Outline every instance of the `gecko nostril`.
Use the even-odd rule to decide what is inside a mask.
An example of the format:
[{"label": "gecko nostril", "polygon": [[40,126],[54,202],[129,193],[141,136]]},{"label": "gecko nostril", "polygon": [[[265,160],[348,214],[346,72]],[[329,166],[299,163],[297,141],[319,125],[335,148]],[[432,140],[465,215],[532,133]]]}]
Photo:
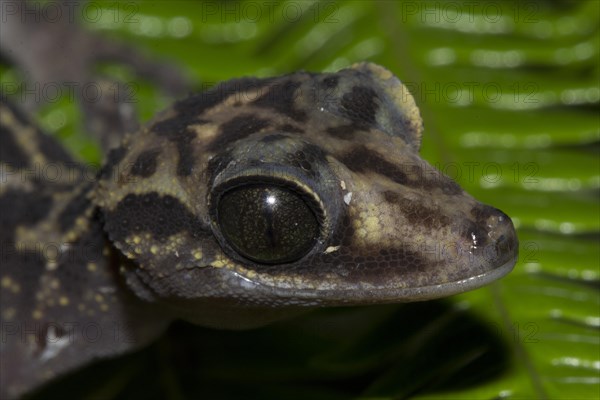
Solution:
[{"label": "gecko nostril", "polygon": [[472,249],[478,248],[485,245],[488,240],[488,235],[487,231],[477,224],[469,221],[469,222],[463,225],[460,235],[465,241],[466,239],[466,244]]},{"label": "gecko nostril", "polygon": [[474,219],[467,226],[467,231],[470,244],[472,250],[478,249],[478,254],[486,258],[489,265],[494,267],[503,265],[515,258],[517,250],[517,239],[511,219],[505,213],[500,210],[490,206],[479,204],[471,210],[471,215]]},{"label": "gecko nostril", "polygon": [[496,242],[496,253],[500,258],[513,256],[512,255],[513,247],[512,242],[510,239],[509,241],[507,236],[501,235]]},{"label": "gecko nostril", "polygon": [[489,233],[495,237],[494,244],[496,256],[502,260],[513,259],[516,255],[518,244],[517,236],[510,218],[506,217],[502,222],[498,224],[496,228]]},{"label": "gecko nostril", "polygon": [[497,239],[495,244],[498,255],[510,249],[510,245],[505,235],[500,235]]}]

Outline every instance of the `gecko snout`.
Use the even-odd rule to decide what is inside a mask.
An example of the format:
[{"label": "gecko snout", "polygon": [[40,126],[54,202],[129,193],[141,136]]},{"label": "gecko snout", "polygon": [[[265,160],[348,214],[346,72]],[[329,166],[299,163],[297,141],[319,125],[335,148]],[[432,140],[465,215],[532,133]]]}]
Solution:
[{"label": "gecko snout", "polygon": [[487,210],[489,214],[486,219],[485,224],[487,229],[488,243],[488,247],[486,254],[490,257],[489,262],[492,267],[499,267],[516,260],[518,252],[518,241],[515,229],[512,220],[505,213],[498,209],[492,207],[486,206]]}]

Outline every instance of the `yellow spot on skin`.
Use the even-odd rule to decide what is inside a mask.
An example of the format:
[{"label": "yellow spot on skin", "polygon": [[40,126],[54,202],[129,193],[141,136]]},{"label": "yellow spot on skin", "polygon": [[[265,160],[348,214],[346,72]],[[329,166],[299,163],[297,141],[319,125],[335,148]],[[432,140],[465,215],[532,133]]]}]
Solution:
[{"label": "yellow spot on skin", "polygon": [[154,245],[152,245],[150,249],[150,252],[154,255],[156,255],[157,254],[159,250],[158,246]]},{"label": "yellow spot on skin", "polygon": [[374,232],[378,230],[379,228],[379,220],[377,217],[371,216],[372,217],[368,217],[365,221],[365,225],[368,231]]},{"label": "yellow spot on skin", "polygon": [[231,267],[233,266],[229,259],[222,253],[219,253],[219,254],[215,256],[215,260],[210,263],[211,266],[218,268],[227,267]]},{"label": "yellow spot on skin", "polygon": [[245,273],[245,277],[251,280],[255,278],[256,278],[257,274],[255,271],[252,271],[250,270]]},{"label": "yellow spot on skin", "polygon": [[98,303],[102,303],[104,301],[104,297],[100,294],[96,294],[94,297],[94,298]]},{"label": "yellow spot on skin", "polygon": [[87,264],[87,270],[91,272],[95,272],[97,269],[97,265],[95,263],[91,262]]},{"label": "yellow spot on skin", "polygon": [[60,281],[57,279],[53,279],[48,283],[50,284],[48,286],[52,289],[58,289],[60,286]]},{"label": "yellow spot on skin", "polygon": [[59,304],[62,306],[67,306],[69,303],[69,299],[65,296],[61,296],[59,299]]},{"label": "yellow spot on skin", "polygon": [[104,303],[100,305],[100,310],[104,312],[107,312],[109,310],[109,306],[106,304]]},{"label": "yellow spot on skin", "polygon": [[34,310],[32,313],[32,318],[38,320],[42,318],[43,314],[41,311],[42,310]]},{"label": "yellow spot on skin", "polygon": [[193,257],[197,260],[198,260],[202,259],[202,252],[201,250],[197,250],[193,253]]},{"label": "yellow spot on skin", "polygon": [[133,237],[133,241],[136,245],[137,244],[141,243],[141,237],[137,236],[135,236]]}]

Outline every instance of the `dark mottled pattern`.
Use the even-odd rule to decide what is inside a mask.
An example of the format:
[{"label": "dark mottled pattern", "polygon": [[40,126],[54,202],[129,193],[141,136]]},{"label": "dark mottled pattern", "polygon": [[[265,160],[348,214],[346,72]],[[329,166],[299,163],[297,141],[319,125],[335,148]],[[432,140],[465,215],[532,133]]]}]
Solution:
[{"label": "dark mottled pattern", "polygon": [[[74,241],[70,243],[67,253],[62,254],[60,260],[61,262],[55,273],[57,278],[65,285],[70,295],[76,298],[84,298],[83,294],[98,283],[95,276],[89,273],[83,266],[90,262],[92,262],[112,268],[109,273],[117,273],[117,265],[113,263],[112,265],[107,262],[116,256],[113,254],[105,255],[104,250],[106,242],[102,227],[98,219],[91,219],[89,222],[89,227]],[[73,314],[78,315],[77,311],[73,310]]]},{"label": "dark mottled pattern", "polygon": [[341,157],[339,160],[351,170],[358,173],[373,172],[387,177],[397,183],[409,186],[411,185],[410,181],[404,171],[401,170],[398,165],[395,164],[388,161],[375,151],[369,149],[361,145],[353,148],[352,150]]},{"label": "dark mottled pattern", "polygon": [[397,204],[401,203],[404,199],[397,192],[389,191],[385,191],[383,192],[384,198],[388,203]]},{"label": "dark mottled pattern", "polygon": [[185,231],[193,237],[199,237],[205,234],[208,228],[177,199],[168,195],[162,196],[154,192],[140,195],[130,194],[117,204],[116,209],[105,213],[106,229],[110,234],[112,240],[121,241],[126,237],[134,233],[149,232],[156,240],[164,240],[174,234]]},{"label": "dark mottled pattern", "polygon": [[[10,276],[22,285],[23,290],[18,294],[14,294],[10,291],[2,289],[2,304],[12,304],[19,307],[19,311],[25,312],[30,311],[37,300],[30,291],[34,291],[44,270],[46,262],[40,250],[26,250],[22,248],[16,248],[14,235],[16,226],[32,226],[39,222],[46,216],[53,204],[52,197],[41,194],[33,197],[30,193],[17,190],[9,190],[0,197],[0,254],[1,272]],[[38,243],[28,243],[32,245],[39,247]]]},{"label": "dark mottled pattern", "polygon": [[281,134],[270,134],[272,135],[268,135],[261,138],[258,142],[263,143],[271,143],[275,142],[288,138],[288,136]]},{"label": "dark mottled pattern", "polygon": [[194,159],[191,146],[192,141],[195,137],[194,133],[188,131],[188,126],[204,122],[195,116],[187,116],[181,116],[181,119],[173,118],[158,122],[151,128],[157,135],[165,137],[176,145],[179,154],[179,158],[177,166],[177,176],[189,176],[194,166]]},{"label": "dark mottled pattern", "polygon": [[301,134],[304,133],[304,130],[299,127],[289,124],[285,124],[279,127],[278,128],[278,129],[284,132],[291,133],[297,133]]},{"label": "dark mottled pattern", "polygon": [[13,136],[7,127],[2,125],[0,128],[0,161],[6,164],[10,168],[17,169],[30,167],[29,160],[26,154],[21,149],[15,141]]},{"label": "dark mottled pattern", "polygon": [[40,152],[45,156],[48,161],[53,162],[70,162],[74,159],[51,137],[43,132],[39,132],[38,139],[39,143],[38,147]]},{"label": "dark mottled pattern", "polygon": [[399,165],[390,162],[385,159],[375,151],[369,149],[362,145],[354,147],[351,151],[340,157],[340,161],[353,171],[359,173],[374,172],[380,175],[385,176],[395,182],[405,186],[428,190],[439,188],[444,194],[451,195],[456,195],[462,193],[460,186],[450,179],[444,176],[440,173],[433,176],[421,176],[416,179],[411,180]]},{"label": "dark mottled pattern", "polygon": [[131,174],[137,176],[145,178],[151,176],[155,173],[157,165],[157,158],[160,153],[160,149],[151,149],[142,152],[138,156],[134,162],[131,168]]},{"label": "dark mottled pattern", "polygon": [[[33,294],[37,288],[40,277],[44,272],[46,261],[43,254],[44,249],[40,248],[31,250],[25,250],[22,248],[16,248],[14,243],[11,239],[6,237],[5,226],[0,233],[0,237],[2,249],[0,261],[2,265],[2,273],[9,275],[20,284],[23,289],[20,293],[12,293],[11,291],[2,289],[2,305],[10,304],[15,307],[22,313],[18,318],[26,319],[37,302],[37,300]],[[3,338],[9,342],[10,343],[10,336]],[[2,371],[3,376],[7,371]],[[8,342],[4,340],[3,345]]]},{"label": "dark mottled pattern", "polygon": [[299,82],[288,82],[290,83],[276,84],[269,88],[269,90],[252,103],[255,105],[261,107],[273,109],[282,114],[286,115],[299,122],[303,122],[308,118],[304,111],[296,109],[295,104],[295,100],[297,96],[296,90],[300,87],[301,83]]},{"label": "dark mottled pattern", "polygon": [[361,126],[374,126],[376,119],[376,114],[379,107],[377,94],[372,88],[361,86],[357,86],[352,88],[351,92],[344,94],[341,100],[341,105],[343,113],[351,120]]},{"label": "dark mottled pattern", "polygon": [[156,123],[152,128],[154,132],[161,136],[167,137],[171,142],[175,143],[179,153],[179,157],[177,171],[177,176],[189,176],[194,166],[194,159],[190,145],[195,136],[194,133],[188,131],[188,127],[193,125],[205,123],[200,117],[203,112],[219,104],[227,97],[238,94],[242,96],[244,91],[260,88],[267,84],[269,80],[263,79],[246,78],[242,79],[229,81],[218,85],[212,89],[205,92],[194,95],[177,102],[173,108],[177,111],[177,114],[170,118]]},{"label": "dark mottled pattern", "polygon": [[208,151],[218,151],[223,147],[231,144],[252,134],[260,131],[269,126],[270,121],[251,114],[243,114],[232,119],[221,126],[218,134],[210,144],[208,147]]},{"label": "dark mottled pattern", "polygon": [[[8,102],[0,94],[0,103],[9,108],[13,116],[23,125],[28,126],[37,131],[38,148],[41,154],[50,162],[69,162],[74,160],[51,136],[45,134],[32,125],[31,121],[15,106],[12,103]],[[29,161],[27,161],[27,155],[24,154],[11,136],[10,129],[4,126],[0,126],[0,143],[3,143],[0,147],[0,160],[16,168],[23,168],[29,166]]]},{"label": "dark mottled pattern", "polygon": [[326,132],[330,135],[336,138],[344,140],[353,140],[355,132],[361,129],[357,125],[353,124],[348,125],[334,126],[326,129]]},{"label": "dark mottled pattern", "polygon": [[449,195],[458,195],[463,193],[462,189],[456,182],[440,173],[436,178],[430,180],[424,179],[420,180],[422,184],[420,187],[429,190],[435,188],[440,188],[444,194]]},{"label": "dark mottled pattern", "polygon": [[8,231],[17,225],[26,225],[31,226],[43,219],[48,213],[53,204],[53,200],[51,196],[46,194],[40,193],[32,197],[31,193],[18,190],[10,190],[0,196],[0,221],[1,231]]},{"label": "dark mottled pattern", "polygon": [[190,125],[196,124],[199,119],[198,115],[194,114],[178,114],[171,118],[166,119],[155,123],[152,127],[152,131],[156,133],[161,136],[166,137],[173,141],[172,137],[180,136],[185,133]]},{"label": "dark mottled pattern", "polygon": [[93,186],[90,184],[87,188],[83,189],[78,195],[74,196],[61,212],[58,217],[59,228],[61,232],[65,232],[73,226],[77,218],[78,217],[84,215],[85,210],[90,207],[90,200],[87,195]]},{"label": "dark mottled pattern", "polygon": [[[235,95],[243,97],[245,92],[263,88],[270,83],[272,79],[244,78],[240,79],[236,79],[221,83],[207,91],[196,94],[177,102],[174,107],[181,115],[195,117],[209,109],[217,105],[230,96]],[[249,99],[241,98],[239,100],[247,100]]]},{"label": "dark mottled pattern", "polygon": [[401,213],[408,221],[411,225],[418,226],[423,226],[429,229],[434,230],[440,229],[451,224],[451,220],[446,216],[441,214],[439,210],[435,210],[424,206],[421,202],[407,199],[392,191],[384,191],[384,199],[389,203],[397,205],[400,209]]},{"label": "dark mottled pattern", "polygon": [[109,152],[107,156],[107,160],[105,164],[102,168],[100,174],[100,178],[105,180],[112,177],[113,171],[116,165],[121,162],[127,153],[127,149],[124,147],[120,147],[113,149]]},{"label": "dark mottled pattern", "polygon": [[322,80],[325,87],[329,89],[333,89],[337,87],[339,81],[339,77],[337,76],[331,75]]}]

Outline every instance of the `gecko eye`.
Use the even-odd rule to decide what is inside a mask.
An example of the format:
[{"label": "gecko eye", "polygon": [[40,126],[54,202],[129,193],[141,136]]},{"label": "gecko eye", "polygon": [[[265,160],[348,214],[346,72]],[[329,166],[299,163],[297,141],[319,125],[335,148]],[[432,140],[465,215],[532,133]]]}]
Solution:
[{"label": "gecko eye", "polygon": [[320,224],[312,208],[300,194],[285,187],[263,184],[253,184],[233,188],[223,193],[218,200],[217,209],[217,222],[224,238],[233,249],[244,257],[257,262],[269,264],[291,262],[299,259],[310,251],[319,237],[320,231]]}]

